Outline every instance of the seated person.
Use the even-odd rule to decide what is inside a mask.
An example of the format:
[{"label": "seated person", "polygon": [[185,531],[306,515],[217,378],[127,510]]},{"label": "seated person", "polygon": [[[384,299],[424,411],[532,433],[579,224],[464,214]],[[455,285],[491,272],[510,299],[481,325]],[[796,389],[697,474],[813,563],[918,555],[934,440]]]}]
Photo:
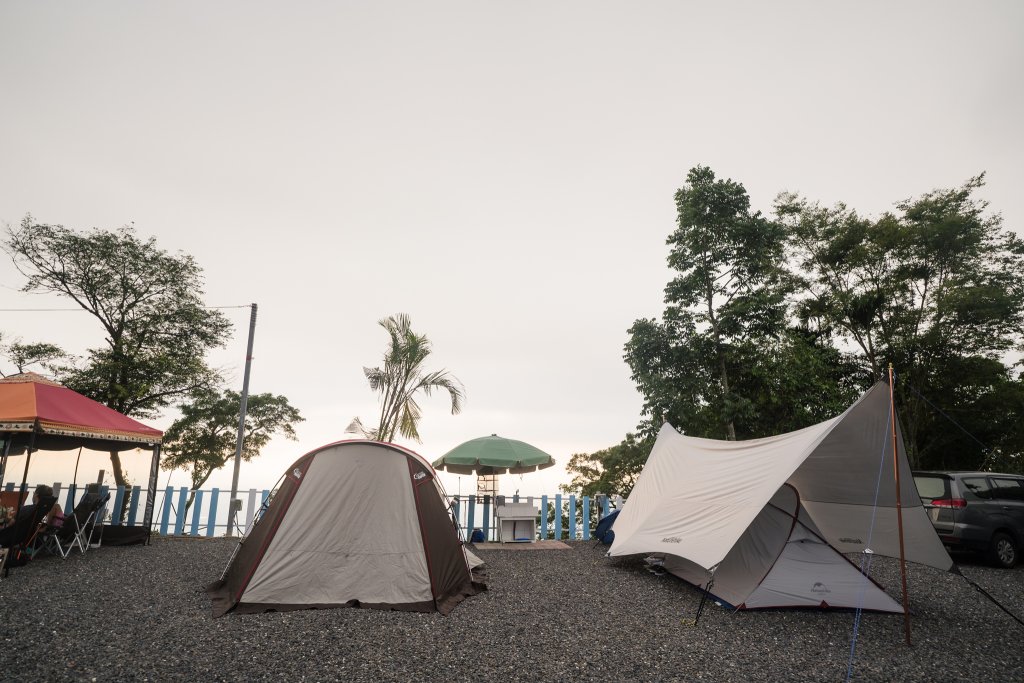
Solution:
[{"label": "seated person", "polygon": [[37,507],[42,503],[47,500],[52,502],[46,514],[40,522],[40,528],[53,524],[58,520],[63,520],[62,510],[53,496],[53,491],[52,487],[40,484],[34,491],[32,504],[23,506],[16,516],[13,507],[9,512],[10,523],[4,528],[0,530],[0,547],[8,547],[24,540],[26,535],[30,535],[32,531],[25,528],[25,524],[30,522],[36,514]]}]

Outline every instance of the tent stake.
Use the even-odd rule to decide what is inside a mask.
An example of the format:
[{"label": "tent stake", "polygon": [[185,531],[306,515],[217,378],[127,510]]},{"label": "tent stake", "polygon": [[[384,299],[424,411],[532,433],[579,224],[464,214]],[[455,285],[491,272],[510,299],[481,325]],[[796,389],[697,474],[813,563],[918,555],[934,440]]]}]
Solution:
[{"label": "tent stake", "polygon": [[691,626],[696,626],[704,610],[712,587],[714,582],[713,572],[707,583],[704,587],[702,596],[695,616],[693,619]]},{"label": "tent stake", "polygon": [[901,490],[897,443],[896,412],[895,414],[893,368],[891,362],[888,369],[889,376],[893,453],[893,459],[896,496],[896,505],[898,529],[902,591],[902,597],[905,619],[905,639],[908,646],[912,645],[911,638],[911,627],[907,585],[902,514],[901,501]]}]

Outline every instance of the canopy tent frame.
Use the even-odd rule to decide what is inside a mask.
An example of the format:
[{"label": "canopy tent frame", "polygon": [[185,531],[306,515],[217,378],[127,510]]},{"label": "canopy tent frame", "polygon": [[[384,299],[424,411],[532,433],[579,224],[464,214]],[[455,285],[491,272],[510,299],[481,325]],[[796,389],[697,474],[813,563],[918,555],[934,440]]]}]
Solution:
[{"label": "canopy tent frame", "polygon": [[[131,449],[152,450],[143,525],[146,530],[146,543],[150,538],[163,433],[71,390],[34,373],[25,373],[0,380],[0,437],[4,441],[0,464],[0,483],[5,478],[9,457],[25,454],[26,458],[20,488],[23,493],[26,489],[28,472],[33,454],[41,450],[71,450],[83,447],[98,451],[115,452]],[[21,385],[32,384],[28,390]]]},{"label": "canopy tent frame", "polygon": [[[99,439],[86,441],[72,437],[65,437],[69,446],[56,450],[71,450],[78,446],[103,451],[126,450],[126,446],[132,448],[153,449],[147,481],[147,494],[142,525],[147,529],[147,543],[150,536],[155,503],[161,451],[161,444],[150,441],[131,442],[125,441],[107,442]],[[22,493],[27,490],[27,477],[32,455],[43,449],[37,447],[37,436],[45,432],[34,429],[30,431],[2,431],[0,435],[4,443],[3,452],[0,456],[0,483],[7,474],[7,467],[10,456],[20,456],[23,452],[26,458],[19,489]],[[22,445],[17,444],[21,436],[27,436],[26,443]]]}]

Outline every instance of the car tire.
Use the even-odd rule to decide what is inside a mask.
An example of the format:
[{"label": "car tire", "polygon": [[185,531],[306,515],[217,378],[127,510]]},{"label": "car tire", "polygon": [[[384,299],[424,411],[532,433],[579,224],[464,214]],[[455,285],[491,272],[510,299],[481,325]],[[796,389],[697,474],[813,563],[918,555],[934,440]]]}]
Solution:
[{"label": "car tire", "polygon": [[1020,550],[1013,537],[1004,532],[996,532],[993,536],[990,543],[988,556],[991,562],[998,567],[1007,568],[1013,568],[1020,558]]}]

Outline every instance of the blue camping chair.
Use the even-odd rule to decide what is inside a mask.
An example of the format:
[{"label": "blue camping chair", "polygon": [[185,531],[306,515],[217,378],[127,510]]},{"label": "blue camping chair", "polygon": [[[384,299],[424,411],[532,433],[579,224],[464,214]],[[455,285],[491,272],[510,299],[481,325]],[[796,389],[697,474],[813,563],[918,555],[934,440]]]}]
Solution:
[{"label": "blue camping chair", "polygon": [[594,536],[600,543],[607,545],[611,545],[614,539],[614,532],[612,528],[620,510],[616,510],[600,519],[595,531]]}]

